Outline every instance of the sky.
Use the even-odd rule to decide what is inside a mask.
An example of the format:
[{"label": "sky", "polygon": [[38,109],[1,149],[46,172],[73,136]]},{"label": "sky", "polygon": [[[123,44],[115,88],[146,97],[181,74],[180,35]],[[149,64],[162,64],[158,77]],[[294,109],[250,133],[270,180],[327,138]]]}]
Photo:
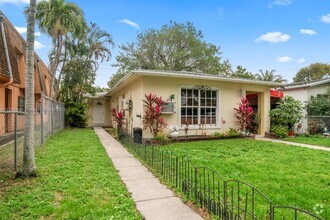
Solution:
[{"label": "sky", "polygon": [[[112,49],[112,57],[110,62],[102,63],[98,70],[95,84],[105,88],[109,79],[117,70],[110,65],[116,63],[115,57],[119,54],[119,46],[125,43],[134,41],[138,33],[147,28],[159,28],[170,21],[175,21],[181,23],[192,22],[198,30],[203,32],[205,41],[220,46],[222,60],[228,59],[233,66],[241,65],[251,72],[256,74],[260,70],[275,70],[290,82],[299,69],[315,62],[330,63],[330,0],[70,0],[83,9],[88,22],[95,22],[103,29],[112,35],[115,45]],[[0,0],[0,9],[25,38],[26,32],[26,22],[23,11],[30,0]],[[44,62],[48,64],[48,53],[51,48],[51,41],[47,36],[36,29],[36,40],[35,45],[36,53],[42,58]]]}]

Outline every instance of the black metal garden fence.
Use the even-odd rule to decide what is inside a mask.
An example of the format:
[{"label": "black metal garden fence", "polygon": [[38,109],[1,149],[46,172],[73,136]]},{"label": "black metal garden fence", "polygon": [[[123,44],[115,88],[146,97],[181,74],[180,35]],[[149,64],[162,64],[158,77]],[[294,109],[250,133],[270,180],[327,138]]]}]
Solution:
[{"label": "black metal garden fence", "polygon": [[304,210],[294,207],[274,205],[272,201],[265,195],[251,184],[236,180],[226,180],[215,171],[207,167],[198,167],[186,156],[178,156],[172,152],[153,145],[147,145],[134,142],[133,138],[126,134],[122,140],[123,145],[133,152],[149,166],[159,175],[172,187],[174,187],[183,193],[186,197],[197,205],[206,210],[213,216],[219,219],[228,220],[246,220],[267,219],[272,220],[283,219],[315,219],[322,220],[322,218]]}]

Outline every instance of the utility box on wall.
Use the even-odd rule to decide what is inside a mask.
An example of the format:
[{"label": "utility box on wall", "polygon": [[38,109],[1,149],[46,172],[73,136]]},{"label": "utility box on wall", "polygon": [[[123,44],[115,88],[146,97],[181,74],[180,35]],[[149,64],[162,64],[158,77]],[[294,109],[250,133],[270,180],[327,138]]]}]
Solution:
[{"label": "utility box on wall", "polygon": [[162,106],[162,114],[172,114],[176,113],[175,104],[175,102],[164,102]]}]

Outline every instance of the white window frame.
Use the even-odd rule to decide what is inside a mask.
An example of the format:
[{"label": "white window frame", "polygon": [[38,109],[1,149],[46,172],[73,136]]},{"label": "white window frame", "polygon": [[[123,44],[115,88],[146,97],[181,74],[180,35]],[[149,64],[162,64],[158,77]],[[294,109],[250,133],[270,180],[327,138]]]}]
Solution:
[{"label": "white window frame", "polygon": [[[212,126],[208,124],[205,124],[204,129],[220,129],[221,127],[220,122],[221,116],[220,112],[221,98],[220,100],[221,94],[221,89],[218,87],[210,87],[212,91],[216,91],[217,95],[217,97],[216,102],[217,100],[216,106],[216,124]],[[182,85],[178,87],[178,94],[179,96],[177,101],[178,111],[177,109],[178,115],[177,113],[178,117],[177,120],[179,129],[183,131],[184,127],[181,123],[181,107],[182,109],[181,100],[181,90],[184,89],[194,89],[194,86],[190,85]],[[201,106],[200,97],[199,95],[198,112],[198,124],[196,125],[189,125],[189,129],[196,130],[194,129],[199,129],[200,118]]]}]

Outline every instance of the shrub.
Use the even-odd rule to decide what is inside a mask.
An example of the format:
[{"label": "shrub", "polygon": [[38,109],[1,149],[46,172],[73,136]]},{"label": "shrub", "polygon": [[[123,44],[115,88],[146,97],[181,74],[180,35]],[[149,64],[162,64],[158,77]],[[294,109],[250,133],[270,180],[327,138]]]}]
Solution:
[{"label": "shrub", "polygon": [[300,121],[302,119],[303,115],[302,110],[303,112],[303,107],[301,102],[289,96],[287,96],[283,98],[277,104],[276,108],[270,111],[271,122],[271,126],[275,126],[276,125],[284,127],[286,127],[291,130],[293,130],[294,125]]},{"label": "shrub", "polygon": [[229,131],[225,134],[229,137],[236,137],[240,136],[240,132],[236,129],[232,128],[229,128]]},{"label": "shrub", "polygon": [[223,133],[217,132],[215,132],[211,135],[218,138],[221,138],[225,136],[225,134]]},{"label": "shrub", "polygon": [[117,130],[117,136],[119,140],[123,140],[122,139],[124,135],[123,130],[123,125],[125,124],[124,121],[125,112],[124,110],[118,111],[117,109],[113,108],[112,111],[112,115],[116,124]]},{"label": "shrub", "polygon": [[247,129],[251,129],[252,131],[253,127],[252,125],[254,113],[253,109],[249,104],[247,99],[243,97],[238,104],[239,105],[238,108],[234,108],[235,112],[236,119],[237,119],[236,123],[240,126],[240,130],[244,133],[246,133]]},{"label": "shrub", "polygon": [[86,103],[70,102],[66,102],[65,105],[65,123],[67,127],[75,127],[82,128],[86,126],[87,118],[86,114],[87,110],[87,105]]},{"label": "shrub", "polygon": [[150,93],[149,95],[145,94],[145,99],[143,100],[145,111],[145,113],[142,120],[143,128],[144,130],[149,129],[153,135],[154,139],[160,131],[161,132],[163,128],[165,128],[167,124],[166,123],[165,119],[161,117],[161,114],[162,106],[164,102],[161,97],[158,97],[157,95]]},{"label": "shrub", "polygon": [[307,108],[307,112],[309,116],[330,116],[330,88],[329,86],[326,93],[322,95],[317,95],[319,96],[315,97],[312,96],[306,107]]},{"label": "shrub", "polygon": [[288,127],[279,125],[274,125],[271,127],[271,131],[275,133],[276,137],[281,138],[289,137],[288,136]]},{"label": "shrub", "polygon": [[159,141],[163,144],[167,143],[169,139],[168,138],[167,134],[162,133],[158,133],[154,138],[154,140],[155,140]]}]

